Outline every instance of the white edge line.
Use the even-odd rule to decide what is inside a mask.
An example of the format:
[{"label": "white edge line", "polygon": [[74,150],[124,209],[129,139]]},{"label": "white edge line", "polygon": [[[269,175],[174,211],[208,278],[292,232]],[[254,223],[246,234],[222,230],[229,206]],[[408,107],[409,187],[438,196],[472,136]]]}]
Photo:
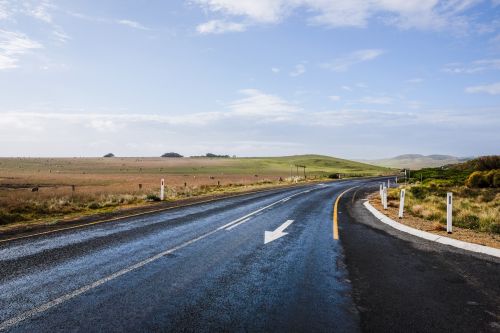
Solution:
[{"label": "white edge line", "polygon": [[187,246],[200,240],[205,238],[218,231],[217,229],[216,229],[181,244],[128,267],[98,280],[57,298],[9,319],[0,323],[0,330],[4,330],[38,314],[46,311],[73,298],[125,274],[142,267],[163,257]]},{"label": "white edge line", "polygon": [[[258,210],[244,216],[223,226],[188,241],[170,249],[162,252],[135,264],[98,280],[43,304],[4,321],[0,323],[0,332],[38,314],[46,311],[71,299],[114,279],[146,265],[187,246],[207,237],[220,230],[228,227],[236,223],[233,227],[241,223],[248,221],[251,216],[275,205],[282,202],[283,198],[273,203]],[[300,194],[310,192],[308,191],[301,191],[284,199],[289,199]]]},{"label": "white edge line", "polygon": [[500,258],[500,249],[498,249],[486,246],[462,241],[454,239],[447,237],[437,235],[427,232],[410,227],[397,222],[391,219],[377,210],[367,201],[363,205],[378,219],[382,222],[394,228],[421,238],[447,245],[474,252],[481,253],[489,255]]}]

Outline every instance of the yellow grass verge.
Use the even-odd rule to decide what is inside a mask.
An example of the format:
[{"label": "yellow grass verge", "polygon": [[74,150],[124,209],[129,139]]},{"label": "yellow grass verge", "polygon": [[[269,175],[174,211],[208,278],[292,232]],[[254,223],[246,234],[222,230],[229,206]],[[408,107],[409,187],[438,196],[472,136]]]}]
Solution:
[{"label": "yellow grass verge", "polygon": [[[389,201],[388,209],[384,211],[378,192],[377,192],[369,196],[369,201],[371,205],[384,214],[395,221],[413,228],[436,234],[442,236],[453,238],[459,240],[482,245],[500,249],[500,235],[491,233],[487,233],[469,229],[461,228],[454,225],[452,234],[447,233],[444,225],[436,221],[432,221],[412,215],[407,209],[402,219],[398,219],[399,202],[395,200]],[[411,210],[418,210],[418,214],[422,216],[434,213],[431,208],[427,208],[423,205],[414,205]]]}]

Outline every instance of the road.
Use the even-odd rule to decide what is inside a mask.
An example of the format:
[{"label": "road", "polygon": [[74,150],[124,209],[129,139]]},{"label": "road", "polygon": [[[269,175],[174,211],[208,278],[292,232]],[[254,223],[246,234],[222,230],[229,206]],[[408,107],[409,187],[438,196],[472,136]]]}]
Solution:
[{"label": "road", "polygon": [[[188,332],[221,331],[270,332],[442,331],[467,332],[473,327],[477,331],[496,331],[499,327],[500,264],[498,260],[485,256],[473,255],[387,230],[360,205],[365,194],[378,188],[378,180],[350,180],[250,194],[112,222],[0,243],[0,330],[16,332],[177,331]],[[339,240],[334,238],[333,205],[340,193],[349,189],[338,202]]]}]

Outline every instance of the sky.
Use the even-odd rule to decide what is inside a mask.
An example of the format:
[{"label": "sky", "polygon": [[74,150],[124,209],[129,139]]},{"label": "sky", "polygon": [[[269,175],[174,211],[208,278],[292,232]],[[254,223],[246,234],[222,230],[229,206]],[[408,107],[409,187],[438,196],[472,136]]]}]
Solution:
[{"label": "sky", "polygon": [[101,156],[109,152],[119,156],[156,156],[173,151],[187,156],[212,153],[242,156],[276,156],[311,153],[356,159],[374,159],[410,153],[474,156],[500,153],[500,0],[201,0],[97,1],[75,0],[0,0],[0,156]]}]

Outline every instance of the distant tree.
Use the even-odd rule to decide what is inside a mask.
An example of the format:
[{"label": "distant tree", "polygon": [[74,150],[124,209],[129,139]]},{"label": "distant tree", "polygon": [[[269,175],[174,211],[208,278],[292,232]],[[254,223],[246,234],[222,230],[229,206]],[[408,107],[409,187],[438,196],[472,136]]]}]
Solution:
[{"label": "distant tree", "polygon": [[109,158],[114,157],[116,156],[112,153],[107,153],[109,154],[106,154],[102,157]]},{"label": "distant tree", "polygon": [[230,156],[228,155],[219,155],[211,153],[208,153],[204,156],[211,158],[230,158]]},{"label": "distant tree", "polygon": [[161,157],[170,158],[176,158],[183,157],[183,155],[173,152],[168,152],[170,153],[166,153],[162,155],[161,156]]}]

